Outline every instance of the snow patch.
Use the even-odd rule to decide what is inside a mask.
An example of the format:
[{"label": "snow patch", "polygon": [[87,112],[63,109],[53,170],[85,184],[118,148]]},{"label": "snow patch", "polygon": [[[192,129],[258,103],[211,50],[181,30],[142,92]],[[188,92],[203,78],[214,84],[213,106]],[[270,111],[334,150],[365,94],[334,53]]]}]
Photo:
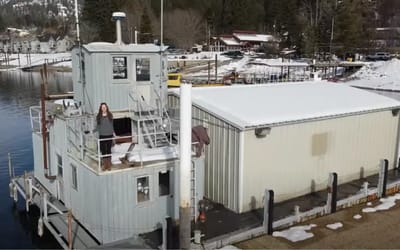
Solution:
[{"label": "snow patch", "polygon": [[309,224],[311,225],[302,226],[298,226],[292,227],[286,230],[280,231],[276,231],[271,234],[275,237],[282,237],[292,242],[296,242],[305,240],[314,236],[314,234],[310,232],[305,232],[312,229],[311,228],[318,226],[314,224]]},{"label": "snow patch", "polygon": [[341,222],[337,222],[335,223],[326,225],[326,227],[330,229],[335,230],[344,226],[343,225]]},{"label": "snow patch", "polygon": [[363,217],[359,214],[357,214],[352,217],[357,220],[358,220],[362,218]]}]

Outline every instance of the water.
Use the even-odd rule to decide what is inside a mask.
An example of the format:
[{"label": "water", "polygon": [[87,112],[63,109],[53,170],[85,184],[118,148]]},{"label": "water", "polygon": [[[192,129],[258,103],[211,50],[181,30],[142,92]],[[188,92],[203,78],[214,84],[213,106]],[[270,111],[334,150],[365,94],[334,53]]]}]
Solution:
[{"label": "water", "polygon": [[[25,213],[25,204],[22,200],[23,198],[19,197],[19,201],[15,204],[9,196],[8,186],[9,182],[8,163],[8,153],[11,153],[12,161],[17,176],[33,169],[33,156],[29,115],[29,106],[39,105],[40,95],[40,85],[41,81],[40,74],[36,72],[29,73],[23,72],[0,72],[0,179],[0,248],[60,248],[60,246],[50,233],[46,229],[42,238],[37,236],[37,220],[40,212],[33,205],[29,213]],[[71,73],[51,73],[48,80],[49,84],[48,89],[49,94],[61,93],[73,90],[72,89]]]},{"label": "water", "polygon": [[[20,175],[26,171],[33,170],[33,159],[30,122],[29,117],[29,107],[35,105],[39,105],[41,79],[39,73],[11,72],[0,72],[0,179],[0,249],[7,248],[60,248],[59,244],[46,229],[42,238],[37,236],[37,223],[39,212],[33,205],[29,213],[25,213],[25,205],[21,197],[16,205],[9,196],[8,185],[9,181],[7,153],[11,152],[16,175]],[[58,73],[49,75],[49,94],[61,93],[72,90],[71,73]],[[400,93],[388,92],[377,92],[379,93],[400,100]]]}]

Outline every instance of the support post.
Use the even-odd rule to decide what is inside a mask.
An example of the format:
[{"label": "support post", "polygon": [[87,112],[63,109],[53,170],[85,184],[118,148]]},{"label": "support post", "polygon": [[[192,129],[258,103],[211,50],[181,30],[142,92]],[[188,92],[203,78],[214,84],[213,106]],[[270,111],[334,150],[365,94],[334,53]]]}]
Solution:
[{"label": "support post", "polygon": [[328,187],[327,206],[327,213],[335,213],[337,209],[337,184],[338,182],[337,177],[337,173],[331,173],[329,174]]},{"label": "support post", "polygon": [[10,180],[14,177],[13,175],[12,166],[11,159],[11,155],[12,154],[8,153],[8,160],[9,174]]},{"label": "support post", "polygon": [[264,202],[264,219],[263,223],[265,230],[265,231],[268,235],[272,235],[273,231],[273,213],[274,195],[274,191],[272,190],[267,190],[266,188],[264,196],[265,197]]},{"label": "support post", "polygon": [[192,109],[191,93],[192,89],[191,84],[185,83],[180,84],[180,135],[179,139],[180,149],[180,196],[179,219],[179,235],[180,249],[190,249],[191,237],[191,214],[190,201],[191,197],[190,193],[191,187],[190,183],[191,179],[191,131]]},{"label": "support post", "polygon": [[385,159],[381,161],[380,166],[378,184],[378,197],[385,197],[386,195],[387,178],[388,170],[388,161],[389,160]]}]

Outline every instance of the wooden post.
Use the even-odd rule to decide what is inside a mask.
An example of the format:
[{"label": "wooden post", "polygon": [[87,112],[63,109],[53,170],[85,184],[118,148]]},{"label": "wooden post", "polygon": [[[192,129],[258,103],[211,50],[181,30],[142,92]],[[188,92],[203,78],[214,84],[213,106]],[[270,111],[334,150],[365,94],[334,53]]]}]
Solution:
[{"label": "wooden post", "polygon": [[379,174],[378,183],[378,197],[385,197],[386,195],[387,178],[388,170],[388,161],[389,160],[385,159],[381,161]]}]

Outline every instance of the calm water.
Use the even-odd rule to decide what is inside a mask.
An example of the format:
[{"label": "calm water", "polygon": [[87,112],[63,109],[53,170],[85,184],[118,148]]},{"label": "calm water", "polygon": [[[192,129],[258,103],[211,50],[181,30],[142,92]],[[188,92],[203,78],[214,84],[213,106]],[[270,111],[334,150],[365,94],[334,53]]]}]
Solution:
[{"label": "calm water", "polygon": [[[19,197],[19,201],[16,205],[9,196],[8,186],[9,182],[7,153],[11,152],[16,175],[22,175],[24,171],[33,169],[33,159],[29,113],[29,106],[38,105],[40,94],[40,85],[41,81],[39,73],[9,72],[0,72],[0,183],[0,248],[61,248],[48,231],[45,230],[43,238],[38,237],[36,233],[37,223],[39,212],[33,206],[28,214],[25,211],[25,205]],[[71,73],[58,73],[49,75],[49,94],[66,92],[72,90]],[[400,93],[380,92],[378,93],[400,100]]]},{"label": "calm water", "polygon": [[[38,209],[31,209],[29,213],[25,213],[25,204],[20,196],[18,203],[14,204],[13,200],[9,196],[8,186],[9,182],[8,165],[8,158],[7,154],[11,153],[13,163],[16,175],[22,175],[24,171],[33,169],[33,158],[30,123],[29,116],[29,107],[35,105],[39,105],[41,77],[39,73],[13,72],[0,72],[0,179],[0,248],[60,248],[57,242],[47,230],[41,238],[36,235],[37,221],[39,213]],[[55,73],[49,75],[49,94],[64,92],[72,90],[72,82],[70,73]]]}]

